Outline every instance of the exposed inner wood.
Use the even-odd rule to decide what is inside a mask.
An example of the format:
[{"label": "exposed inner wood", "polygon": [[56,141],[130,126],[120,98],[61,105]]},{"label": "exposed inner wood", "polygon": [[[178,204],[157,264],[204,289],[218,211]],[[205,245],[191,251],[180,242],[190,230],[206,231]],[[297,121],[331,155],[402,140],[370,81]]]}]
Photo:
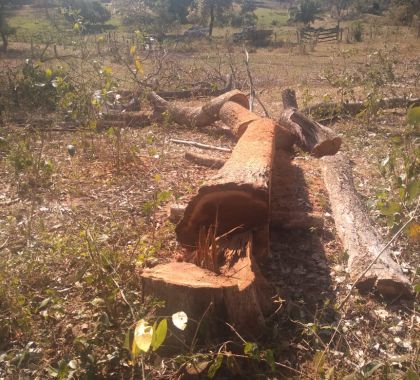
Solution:
[{"label": "exposed inner wood", "polygon": [[310,119],[296,109],[297,103],[294,91],[290,89],[287,89],[282,92],[283,102],[285,109],[279,119],[279,124],[285,126],[295,134],[296,138],[296,144],[304,150],[316,157],[321,157],[327,155],[333,155],[339,151],[342,141],[342,139],[333,132],[330,128],[326,127],[321,124]]},{"label": "exposed inner wood", "polygon": [[[322,160],[323,178],[328,191],[336,227],[339,236],[349,256],[348,266],[352,282],[356,281],[377,255],[386,245],[378,232],[378,228],[374,226],[368,215],[368,211],[360,199],[355,189],[351,167],[348,158],[344,155],[338,155],[334,157],[326,157]],[[411,291],[410,283],[400,268],[392,258],[390,249],[385,249],[378,260],[357,285],[360,289],[369,290],[376,287],[379,292],[385,296],[409,295]]]},{"label": "exposed inner wood", "polygon": [[[142,274],[144,294],[167,300],[165,306],[167,311],[183,310],[193,319],[199,320],[209,305],[213,306],[211,313],[230,322],[239,331],[247,336],[259,334],[265,325],[264,315],[270,312],[272,306],[270,298],[271,289],[261,274],[259,268],[252,255],[253,247],[253,235],[251,231],[234,234],[225,238],[208,240],[214,246],[205,248],[215,252],[219,274],[191,263],[172,263],[159,265],[151,269],[146,269]],[[217,323],[218,318],[213,318],[212,324]],[[212,236],[211,230],[207,235]]]}]

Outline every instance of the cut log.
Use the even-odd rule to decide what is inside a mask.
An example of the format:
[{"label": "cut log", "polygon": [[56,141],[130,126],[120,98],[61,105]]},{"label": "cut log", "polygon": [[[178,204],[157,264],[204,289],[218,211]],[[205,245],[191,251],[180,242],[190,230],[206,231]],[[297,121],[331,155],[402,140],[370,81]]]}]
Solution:
[{"label": "cut log", "polygon": [[246,95],[237,90],[233,90],[213,99],[202,106],[196,107],[189,107],[169,102],[159,96],[152,91],[149,96],[149,100],[156,109],[160,111],[168,111],[173,120],[177,123],[181,125],[193,127],[201,127],[209,125],[213,123],[219,119],[219,112],[224,103],[228,101],[232,101],[240,104],[244,107],[248,108],[248,99]]},{"label": "cut log", "polygon": [[292,89],[287,89],[282,92],[283,102],[285,109],[279,119],[279,124],[287,128],[295,134],[296,138],[296,142],[299,147],[317,157],[321,157],[327,155],[333,155],[337,153],[342,143],[342,139],[334,133],[331,129],[311,120],[296,109],[297,103],[295,93]]},{"label": "cut log", "polygon": [[221,108],[219,113],[219,117],[231,130],[234,136],[239,139],[243,134],[246,130],[249,124],[256,120],[260,119],[261,117],[250,111],[241,104],[234,101],[227,101]]},{"label": "cut log", "polygon": [[[337,231],[345,249],[349,256],[348,266],[351,280],[355,282],[378,254],[386,246],[378,232],[378,228],[374,226],[369,218],[367,209],[359,198],[355,189],[349,160],[343,155],[338,155],[334,157],[325,157],[322,161],[322,166],[324,181],[328,192]],[[356,284],[359,289],[368,290],[376,288],[382,295],[392,297],[402,295],[406,296],[411,293],[410,283],[399,267],[392,259],[390,250],[386,248],[377,261],[361,280]]]},{"label": "cut log", "polygon": [[[358,101],[354,102],[346,102],[342,103],[338,102],[330,102],[320,103],[301,109],[301,112],[315,118],[320,119],[332,118],[342,116],[354,116],[360,113],[364,110],[368,108],[367,103],[363,101]],[[410,97],[395,97],[393,98],[387,98],[381,99],[375,104],[369,106],[378,109],[406,108],[414,104],[420,104],[420,98]]]},{"label": "cut log", "polygon": [[268,224],[269,220],[269,186],[271,174],[274,139],[276,124],[271,120],[264,117],[249,124],[247,129],[239,140],[230,157],[216,175],[204,184],[199,190],[197,195],[189,202],[183,218],[176,228],[177,240],[185,246],[197,246],[200,228],[204,226],[217,225],[216,235],[219,236],[231,230],[241,226],[246,229],[259,228]]},{"label": "cut log", "polygon": [[225,164],[226,160],[218,158],[215,158],[207,155],[197,154],[189,152],[185,152],[185,159],[196,164],[203,166],[212,168],[219,169]]},{"label": "cut log", "polygon": [[[246,336],[258,335],[265,326],[264,316],[270,312],[272,305],[270,298],[271,289],[261,274],[258,266],[252,254],[253,244],[251,231],[236,234],[218,243],[217,251],[221,266],[220,275],[191,263],[172,263],[160,265],[153,268],[144,270],[142,274],[143,292],[146,296],[152,296],[165,301],[165,311],[169,314],[182,310],[192,319],[200,320],[208,306],[213,305],[207,322],[214,324],[218,321],[227,321],[235,326],[238,331]],[[195,326],[191,331],[195,331]]]},{"label": "cut log", "polygon": [[140,111],[138,112],[117,112],[106,114],[104,115],[104,119],[98,121],[97,128],[101,129],[105,129],[113,127],[132,127],[130,128],[143,127],[149,125],[153,122],[153,116],[147,112]]},{"label": "cut log", "polygon": [[[235,137],[239,139],[245,131],[250,123],[261,118],[261,117],[246,109],[241,105],[235,102],[229,101],[224,104],[220,110],[219,116],[222,122],[229,127]],[[295,143],[296,139],[295,135],[289,130],[280,125],[277,125],[275,134],[276,148],[290,151]]]},{"label": "cut log", "polygon": [[219,96],[234,89],[235,85],[234,86],[233,75],[227,75],[225,83],[225,88],[217,89],[209,87],[200,87],[194,88],[190,90],[168,91],[156,91],[157,95],[165,99],[185,99],[195,97],[200,97]]}]

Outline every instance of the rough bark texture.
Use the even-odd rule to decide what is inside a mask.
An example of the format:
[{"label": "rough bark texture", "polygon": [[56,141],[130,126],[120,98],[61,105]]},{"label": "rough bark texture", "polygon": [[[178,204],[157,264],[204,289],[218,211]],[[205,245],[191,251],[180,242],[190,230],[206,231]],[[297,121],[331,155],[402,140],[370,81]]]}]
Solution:
[{"label": "rough bark texture", "polygon": [[[355,281],[374,259],[385,245],[378,231],[369,218],[367,209],[359,198],[354,186],[352,172],[349,161],[343,154],[324,158],[322,162],[324,181],[328,191],[336,227],[339,236],[349,256],[348,266],[351,279]],[[399,266],[392,260],[390,250],[386,249],[381,255],[379,259],[360,281],[357,285],[360,289],[367,290],[376,287],[379,292],[385,296],[407,295],[412,291],[408,280],[403,274]]]},{"label": "rough bark texture", "polygon": [[318,123],[313,121],[297,110],[297,104],[294,90],[286,89],[282,93],[283,102],[285,109],[279,119],[279,124],[285,126],[294,133],[296,137],[296,143],[304,150],[310,153],[316,157],[321,157],[327,155],[333,155],[337,153],[343,140],[335,134],[332,130]]},{"label": "rough bark texture", "polygon": [[201,226],[218,225],[216,235],[218,236],[240,226],[250,229],[266,225],[269,220],[269,186],[271,173],[274,139],[276,124],[270,119],[262,118],[251,123],[236,145],[231,156],[217,174],[201,187],[197,195],[189,202],[182,220],[178,225],[176,229],[178,241],[187,246],[197,246],[199,231]]},{"label": "rough bark texture", "polygon": [[256,120],[260,119],[261,117],[250,111],[241,104],[234,101],[228,101],[222,106],[220,110],[219,117],[223,122],[226,125],[230,128],[234,136],[239,139],[243,134],[246,130],[249,124]]},{"label": "rough bark texture", "polygon": [[219,96],[234,89],[233,75],[228,75],[226,79],[226,83],[224,88],[220,89],[216,89],[208,87],[201,87],[193,88],[189,90],[169,91],[157,91],[156,94],[161,97],[165,99],[185,99],[193,97],[202,97],[215,96]]},{"label": "rough bark texture", "polygon": [[[340,116],[354,116],[361,112],[368,107],[367,106],[366,102],[360,101],[356,101],[358,102],[336,103],[332,102],[320,103],[301,109],[301,113],[307,114],[319,119],[328,118],[332,118]],[[395,97],[393,98],[385,98],[380,100],[372,106],[378,109],[383,109],[404,108],[414,104],[420,104],[420,98]]]},{"label": "rough bark texture", "polygon": [[196,164],[207,167],[219,169],[225,164],[226,160],[212,157],[207,155],[191,153],[192,152],[186,152],[185,155],[185,159]]},{"label": "rough bark texture", "polygon": [[149,99],[155,108],[161,111],[168,111],[170,115],[176,123],[187,126],[197,127],[201,127],[209,125],[213,123],[219,119],[219,112],[224,103],[228,101],[236,102],[244,107],[248,108],[248,99],[245,94],[237,90],[233,90],[218,97],[213,99],[202,106],[196,107],[189,107],[169,102],[159,96],[153,92],[149,95]]}]

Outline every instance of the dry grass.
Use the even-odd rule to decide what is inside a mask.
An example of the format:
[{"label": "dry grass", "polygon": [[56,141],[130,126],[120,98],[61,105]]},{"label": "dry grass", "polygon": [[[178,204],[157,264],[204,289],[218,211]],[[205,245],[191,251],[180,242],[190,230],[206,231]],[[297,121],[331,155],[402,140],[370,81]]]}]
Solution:
[{"label": "dry grass", "polygon": [[[140,378],[140,368],[133,366],[124,345],[125,334],[137,319],[159,315],[159,302],[141,299],[140,269],[175,257],[180,249],[174,237],[174,225],[167,220],[167,206],[173,202],[185,203],[212,170],[195,167],[183,160],[184,147],[169,142],[169,138],[181,138],[221,146],[233,146],[235,142],[210,130],[189,130],[170,123],[122,131],[121,150],[117,152],[115,136],[107,133],[81,132],[37,132],[11,122],[0,130],[0,136],[6,140],[0,149],[0,379],[85,378]],[[273,241],[274,260],[265,268],[273,284],[283,291],[286,303],[270,325],[270,331],[256,342],[260,347],[273,349],[276,361],[294,369],[276,368],[277,374],[271,374],[265,363],[239,357],[235,359],[242,369],[227,365],[218,373],[218,378],[279,378],[336,379],[353,374],[350,378],[415,379],[418,372],[419,313],[415,302],[404,300],[385,301],[372,295],[354,295],[345,309],[339,313],[334,307],[345,295],[349,286],[345,269],[345,254],[336,240],[332,221],[328,218],[323,232],[308,231],[293,236],[292,242],[279,235]],[[379,86],[382,93],[419,94],[419,68],[416,58],[418,42],[411,30],[382,27],[378,35],[360,44],[328,44],[316,46],[314,51],[303,54],[294,46],[272,49],[258,49],[251,53],[251,68],[257,90],[274,119],[281,111],[281,90],[286,87],[296,88],[300,105],[319,102],[326,98],[340,99],[340,90],[325,79],[326,69],[336,70],[336,76],[366,71],[370,54],[387,50],[394,61],[395,82]],[[377,163],[393,145],[392,136],[406,132],[404,110],[342,121],[331,126],[344,137],[344,149],[354,161],[358,187],[369,205],[374,204],[376,191],[390,184],[379,175]],[[242,48],[230,48],[230,60],[224,43],[196,44],[188,52],[170,51],[166,80],[162,78],[162,85],[208,80],[229,72],[229,61],[237,68],[238,83],[247,91]],[[171,378],[181,363],[200,358],[178,347],[175,356],[148,355],[146,369],[149,378]],[[393,247],[397,259],[414,283],[419,266],[418,245],[402,237]],[[15,173],[10,157],[26,142],[30,145],[26,153],[33,162],[29,169]],[[223,342],[215,338],[196,349],[209,361]],[[322,184],[314,185],[311,199],[328,213],[328,203],[323,197]],[[366,98],[366,86],[346,83],[354,97]],[[316,183],[318,170],[316,161],[309,160],[302,165]],[[242,343],[234,341],[226,350],[243,355]],[[284,260],[274,252],[285,252],[288,243],[295,251]],[[4,65],[15,63],[19,56],[2,56]],[[124,68],[111,62],[116,76],[124,76]],[[40,169],[39,163],[50,160],[52,170]],[[68,155],[67,144],[76,146],[75,156]],[[384,226],[372,205],[372,217]],[[390,232],[383,227],[384,238]],[[179,73],[177,83],[174,71]]]}]

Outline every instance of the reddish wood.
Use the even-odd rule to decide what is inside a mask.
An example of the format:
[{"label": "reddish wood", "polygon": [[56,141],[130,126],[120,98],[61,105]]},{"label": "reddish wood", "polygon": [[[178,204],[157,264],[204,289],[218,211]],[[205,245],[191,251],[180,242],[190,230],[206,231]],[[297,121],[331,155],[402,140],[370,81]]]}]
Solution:
[{"label": "reddish wood", "polygon": [[185,159],[196,164],[207,167],[219,169],[225,164],[226,160],[209,156],[207,155],[200,154],[196,154],[191,152],[186,152],[185,155]]},{"label": "reddish wood", "polygon": [[270,297],[271,289],[261,274],[258,266],[253,256],[253,233],[249,231],[242,233],[237,233],[212,243],[216,244],[217,260],[219,268],[219,274],[200,267],[192,263],[172,263],[160,265],[142,272],[143,291],[146,296],[151,296],[165,300],[165,311],[169,314],[182,310],[192,319],[199,320],[211,303],[212,305],[209,322],[215,324],[217,320],[230,322],[244,336],[258,335],[265,326],[264,316],[271,312],[272,305]]}]

